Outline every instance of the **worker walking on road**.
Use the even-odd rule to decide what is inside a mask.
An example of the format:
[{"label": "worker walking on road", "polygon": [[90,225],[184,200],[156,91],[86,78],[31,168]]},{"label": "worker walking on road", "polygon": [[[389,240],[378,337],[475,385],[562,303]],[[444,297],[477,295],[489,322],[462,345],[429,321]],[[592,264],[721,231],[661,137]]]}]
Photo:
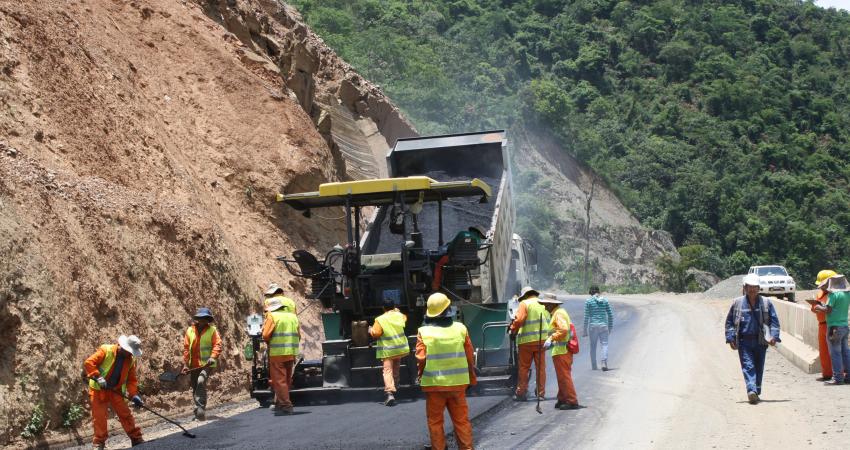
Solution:
[{"label": "worker walking on road", "polygon": [[397,309],[393,299],[385,299],[383,305],[384,313],[375,319],[373,326],[368,331],[372,338],[377,340],[376,357],[382,361],[383,367],[383,376],[385,387],[386,399],[384,403],[387,407],[396,405],[395,395],[400,373],[401,359],[410,353],[409,343],[404,331],[407,317]]},{"label": "worker walking on road", "polygon": [[299,351],[300,341],[300,330],[298,318],[294,312],[290,311],[288,306],[285,306],[280,298],[272,298],[267,305],[267,313],[262,330],[263,340],[267,343],[269,351],[269,372],[270,382],[275,393],[275,415],[289,415],[293,413],[293,407],[289,394],[291,387],[295,358]]},{"label": "worker walking on road", "polygon": [[599,287],[595,285],[590,287],[589,293],[591,297],[585,301],[584,312],[584,317],[583,336],[589,336],[590,342],[590,354],[592,370],[597,370],[597,365],[596,352],[597,342],[601,342],[602,348],[601,356],[602,370],[607,372],[608,368],[608,344],[609,334],[613,328],[613,314],[610,304],[607,299],[601,296]]},{"label": "worker walking on road", "polygon": [[197,421],[204,421],[207,401],[207,394],[206,385],[209,378],[215,368],[222,349],[220,336],[216,328],[212,323],[214,318],[209,309],[204,307],[198,309],[193,318],[193,325],[188,328],[184,336],[184,345],[183,354],[184,366],[182,370],[182,374],[190,374],[191,385],[193,393],[193,399],[195,404],[194,415]]},{"label": "worker walking on road", "polygon": [[558,383],[558,392],[555,408],[564,410],[579,409],[579,405],[571,371],[573,360],[573,355],[568,349],[568,343],[572,337],[571,332],[571,320],[566,310],[559,306],[563,303],[553,298],[544,298],[538,300],[546,309],[551,317],[550,327],[551,333],[544,344],[544,349],[551,349],[551,353]]},{"label": "worker walking on road", "polygon": [[107,408],[111,407],[134,446],[144,442],[141,429],[135,425],[134,419],[123,395],[131,398],[132,403],[138,407],[144,404],[138,393],[138,383],[136,373],[136,359],[142,355],[140,339],[134,335],[128,336],[123,335],[118,338],[118,344],[108,344],[100,346],[97,351],[85,360],[84,369],[89,381],[89,391],[91,406],[92,423],[94,428],[93,445],[95,449],[104,449],[108,437],[107,418]]},{"label": "worker walking on road", "polygon": [[533,359],[537,376],[536,396],[542,399],[545,395],[546,376],[545,365],[545,352],[542,347],[543,341],[549,336],[549,315],[545,308],[539,303],[539,292],[530,287],[524,287],[518,299],[520,303],[514,318],[509,328],[509,332],[517,344],[519,364],[517,385],[514,397],[515,401],[526,401],[532,361]]},{"label": "worker walking on road", "polygon": [[848,325],[848,309],[850,309],[850,288],[844,275],[833,275],[822,282],[819,286],[829,292],[827,303],[823,306],[815,306],[819,310],[826,313],[826,325],[828,329],[828,340],[832,365],[833,379],[824,382],[828,385],[840,385],[850,383],[850,348],[848,348],[848,336],[850,332]]},{"label": "worker walking on road", "polygon": [[419,328],[417,339],[415,355],[417,362],[420,385],[426,396],[426,408],[431,447],[435,450],[444,450],[446,446],[444,426],[444,412],[447,408],[452,422],[459,449],[473,449],[472,425],[470,421],[466,396],[466,388],[477,383],[474,367],[474,351],[466,328],[463,324],[453,321],[450,315],[450,300],[443,293],[435,293],[429,297],[424,325]]},{"label": "worker walking on road", "polygon": [[773,346],[780,341],[780,323],[773,305],[768,299],[759,295],[759,276],[755,274],[747,274],[743,280],[743,284],[745,295],[735,299],[731,306],[725,322],[725,332],[726,342],[733,350],[737,350],[746,385],[748,399],[751,404],[759,403],[761,394],[764,366],[768,345]]},{"label": "worker walking on road", "polygon": [[822,377],[817,379],[817,381],[828,381],[833,377],[831,359],[829,347],[827,339],[827,325],[826,312],[817,308],[818,305],[822,306],[827,304],[828,296],[825,285],[821,287],[824,281],[837,274],[832,270],[826,269],[820,271],[817,276],[816,285],[818,288],[815,294],[815,299],[816,303],[812,304],[811,309],[816,315],[819,324],[818,329],[819,354],[822,371]]}]

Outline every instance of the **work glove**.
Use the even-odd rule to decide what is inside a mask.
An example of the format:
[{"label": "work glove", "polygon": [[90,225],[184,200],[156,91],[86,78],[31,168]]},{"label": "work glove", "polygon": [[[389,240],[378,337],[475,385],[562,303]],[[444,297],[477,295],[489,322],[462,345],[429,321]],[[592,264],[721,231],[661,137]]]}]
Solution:
[{"label": "work glove", "polygon": [[135,395],[131,398],[131,402],[137,407],[141,407],[145,404],[144,403],[139,395]]},{"label": "work glove", "polygon": [[107,388],[107,382],[105,378],[101,376],[96,379],[96,381],[102,390]]},{"label": "work glove", "polygon": [[551,337],[549,338],[547,338],[543,345],[544,350],[547,350],[551,348],[553,344],[552,341]]},{"label": "work glove", "polygon": [[212,367],[213,366],[216,364],[216,359],[211,357],[206,362],[206,366]]}]

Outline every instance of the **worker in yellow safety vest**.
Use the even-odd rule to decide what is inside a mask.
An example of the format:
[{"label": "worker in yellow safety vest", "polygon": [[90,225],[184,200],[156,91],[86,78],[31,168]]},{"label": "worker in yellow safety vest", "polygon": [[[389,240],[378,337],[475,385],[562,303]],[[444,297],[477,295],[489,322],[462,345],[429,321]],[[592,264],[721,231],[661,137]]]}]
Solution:
[{"label": "worker in yellow safety vest", "polygon": [[532,361],[534,361],[537,378],[536,394],[540,399],[544,399],[546,378],[543,342],[549,335],[549,314],[543,306],[538,302],[539,292],[530,287],[524,287],[518,299],[520,303],[509,329],[510,337],[515,340],[518,347],[518,354],[519,364],[517,385],[514,397],[515,401],[526,401]]},{"label": "worker in yellow safety vest", "polygon": [[450,301],[443,293],[435,293],[430,296],[427,302],[427,310],[423,326],[419,328],[417,339],[415,356],[417,361],[419,385],[426,396],[426,409],[431,448],[435,450],[442,450],[446,448],[444,425],[444,411],[448,409],[459,449],[473,449],[472,425],[469,419],[466,391],[468,386],[477,384],[474,361],[474,351],[466,327],[461,323],[453,321],[450,312]]},{"label": "worker in yellow safety vest", "polygon": [[374,323],[368,330],[371,337],[377,340],[376,351],[376,357],[383,363],[383,376],[385,387],[386,399],[384,403],[387,407],[396,405],[395,395],[399,380],[401,359],[410,354],[410,348],[407,337],[404,332],[407,318],[396,306],[395,302],[391,299],[385,299],[383,305],[384,313],[375,319]]},{"label": "worker in yellow safety vest", "polygon": [[138,383],[136,373],[136,359],[142,355],[141,340],[135,335],[127,336],[123,335],[118,338],[118,344],[101,345],[96,352],[85,360],[84,367],[86,375],[89,379],[89,392],[91,403],[92,424],[94,429],[93,443],[94,449],[104,449],[108,437],[107,416],[107,408],[111,407],[117,416],[123,428],[129,437],[133,446],[138,445],[144,442],[141,429],[135,425],[133,416],[127,405],[125,396],[131,399],[132,403],[138,407],[144,404],[138,393]]},{"label": "worker in yellow safety vest", "polygon": [[262,330],[262,336],[268,347],[269,353],[269,372],[270,382],[275,393],[275,415],[288,415],[293,413],[293,407],[289,394],[291,386],[295,360],[295,356],[299,353],[300,339],[300,331],[299,322],[296,314],[284,306],[280,298],[274,298],[268,303],[266,316]]},{"label": "worker in yellow safety vest", "polygon": [[222,351],[221,339],[216,327],[212,324],[214,317],[208,308],[200,307],[193,317],[193,325],[188,328],[184,336],[184,343],[183,356],[184,366],[182,370],[182,374],[189,374],[193,393],[193,398],[195,406],[194,413],[196,420],[204,421],[207,402],[207,393],[206,384],[211,374],[218,364],[218,359]]},{"label": "worker in yellow safety vest", "polygon": [[550,327],[551,333],[544,343],[544,350],[550,349],[558,385],[558,391],[555,409],[570,410],[580,408],[571,372],[573,360],[573,354],[568,347],[569,342],[573,337],[572,332],[573,328],[569,314],[561,306],[562,302],[554,298],[542,298],[537,300],[544,306],[551,317]]}]

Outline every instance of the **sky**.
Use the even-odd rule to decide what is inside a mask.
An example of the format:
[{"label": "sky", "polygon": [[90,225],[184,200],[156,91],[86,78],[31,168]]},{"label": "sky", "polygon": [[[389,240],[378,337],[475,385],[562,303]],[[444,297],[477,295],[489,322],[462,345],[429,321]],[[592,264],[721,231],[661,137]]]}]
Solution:
[{"label": "sky", "polygon": [[825,8],[834,7],[837,9],[842,9],[850,11],[850,0],[815,0],[815,4]]}]

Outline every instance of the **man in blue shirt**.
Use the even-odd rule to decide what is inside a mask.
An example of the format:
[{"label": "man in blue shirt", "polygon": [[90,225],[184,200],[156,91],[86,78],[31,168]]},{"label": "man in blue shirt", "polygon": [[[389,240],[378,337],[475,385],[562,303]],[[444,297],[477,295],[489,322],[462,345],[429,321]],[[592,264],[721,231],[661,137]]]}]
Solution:
[{"label": "man in blue shirt", "polygon": [[765,359],[768,345],[772,346],[780,341],[780,324],[774,307],[768,299],[759,295],[759,277],[755,274],[750,274],[744,277],[743,284],[744,295],[735,299],[726,318],[725,331],[726,342],[734,350],[738,351],[741,365],[746,385],[749,402],[754,405],[759,402],[761,391]]}]

